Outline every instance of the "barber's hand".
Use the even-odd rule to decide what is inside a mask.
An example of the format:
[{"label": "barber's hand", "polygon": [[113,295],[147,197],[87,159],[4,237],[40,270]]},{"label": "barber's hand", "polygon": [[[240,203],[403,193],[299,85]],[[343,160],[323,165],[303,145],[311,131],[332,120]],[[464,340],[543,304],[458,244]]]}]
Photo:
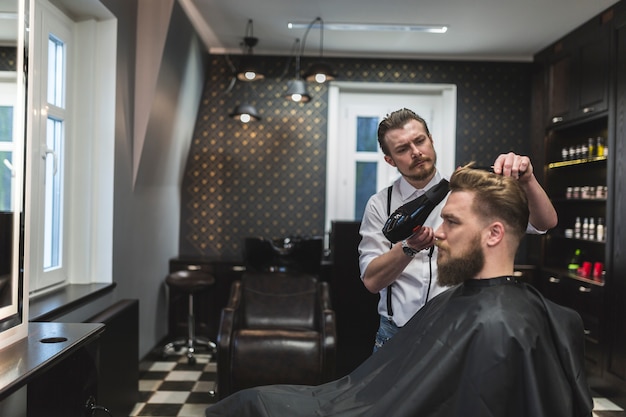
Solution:
[{"label": "barber's hand", "polygon": [[430,227],[426,226],[422,226],[416,231],[408,238],[406,239],[408,246],[418,251],[431,247],[434,243],[434,230]]},{"label": "barber's hand", "polygon": [[495,161],[493,167],[494,173],[512,177],[521,181],[522,182],[526,182],[530,180],[533,174],[533,167],[529,157],[518,155],[512,152],[499,155]]}]

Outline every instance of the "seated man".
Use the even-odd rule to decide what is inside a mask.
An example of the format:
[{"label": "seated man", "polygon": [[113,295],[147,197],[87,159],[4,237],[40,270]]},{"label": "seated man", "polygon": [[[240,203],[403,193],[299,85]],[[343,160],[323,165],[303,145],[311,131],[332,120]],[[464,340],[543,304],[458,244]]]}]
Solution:
[{"label": "seated man", "polygon": [[275,385],[244,390],[229,396],[206,410],[206,416],[272,416],[276,417],[311,416],[337,416],[424,417],[437,416],[566,417],[591,415],[592,401],[584,369],[582,323],[579,314],[544,299],[533,287],[517,281],[513,275],[515,254],[526,229],[529,214],[527,198],[517,181],[510,178],[463,166],[450,177],[450,196],[441,212],[443,223],[435,232],[438,255],[439,279],[442,285],[453,286],[429,302],[384,346],[350,374],[338,380],[318,386]]}]

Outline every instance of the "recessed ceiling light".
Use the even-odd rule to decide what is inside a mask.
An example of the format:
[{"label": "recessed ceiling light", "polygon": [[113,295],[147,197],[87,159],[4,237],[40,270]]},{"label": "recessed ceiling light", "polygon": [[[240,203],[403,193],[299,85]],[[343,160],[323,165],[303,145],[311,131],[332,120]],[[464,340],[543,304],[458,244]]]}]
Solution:
[{"label": "recessed ceiling light", "polygon": [[[378,24],[356,23],[340,23],[324,22],[323,26],[324,30],[347,31],[397,31],[410,32],[441,33],[447,33],[448,27],[444,25],[427,25],[405,24]],[[306,29],[309,25],[309,23],[303,22],[289,22],[287,25],[289,29]],[[316,24],[311,27],[320,29],[321,25],[320,24]]]}]

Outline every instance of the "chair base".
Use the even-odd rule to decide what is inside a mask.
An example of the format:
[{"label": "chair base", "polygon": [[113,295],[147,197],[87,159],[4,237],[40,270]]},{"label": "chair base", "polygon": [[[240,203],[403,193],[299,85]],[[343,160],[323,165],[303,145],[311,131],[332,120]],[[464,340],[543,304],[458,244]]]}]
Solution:
[{"label": "chair base", "polygon": [[214,355],[216,352],[216,344],[209,340],[197,337],[193,340],[188,338],[176,340],[165,345],[162,352],[163,357],[168,357],[172,355],[186,355],[189,364],[195,364],[196,362],[195,354],[197,348],[201,348],[207,350],[210,355]]}]

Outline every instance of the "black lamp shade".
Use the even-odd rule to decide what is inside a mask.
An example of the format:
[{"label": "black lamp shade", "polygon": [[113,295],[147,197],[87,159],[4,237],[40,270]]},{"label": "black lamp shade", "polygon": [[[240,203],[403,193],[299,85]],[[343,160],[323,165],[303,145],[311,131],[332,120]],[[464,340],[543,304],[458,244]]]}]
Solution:
[{"label": "black lamp shade", "polygon": [[316,62],[311,65],[304,74],[305,79],[310,82],[314,81],[319,83],[323,83],[327,81],[333,81],[336,77],[334,70],[330,64],[323,62]]},{"label": "black lamp shade", "polygon": [[261,67],[256,61],[253,56],[249,55],[243,55],[236,75],[239,80],[244,81],[255,81],[260,80],[265,78]]},{"label": "black lamp shade", "polygon": [[301,79],[292,79],[288,84],[287,92],[285,94],[286,98],[296,102],[306,102],[310,101],[311,97],[307,90],[306,83]]},{"label": "black lamp shade", "polygon": [[237,105],[232,113],[229,114],[230,117],[240,121],[244,123],[248,123],[250,121],[257,121],[261,119],[255,107],[248,103],[242,103],[244,104]]}]

